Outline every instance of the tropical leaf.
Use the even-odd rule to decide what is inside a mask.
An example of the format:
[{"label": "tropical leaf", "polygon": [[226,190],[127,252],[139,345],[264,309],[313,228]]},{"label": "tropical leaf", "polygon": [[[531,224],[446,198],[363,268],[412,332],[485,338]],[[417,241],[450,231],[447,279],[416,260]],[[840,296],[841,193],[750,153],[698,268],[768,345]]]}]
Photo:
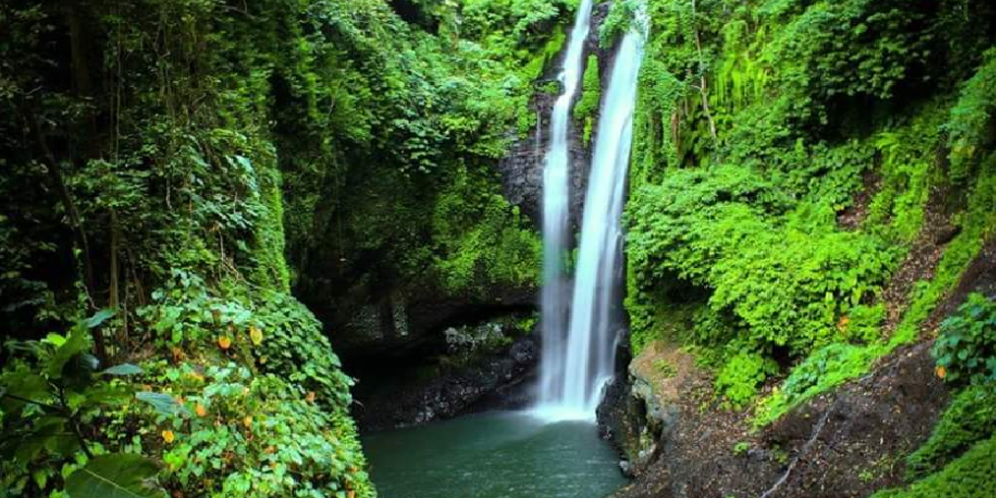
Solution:
[{"label": "tropical leaf", "polygon": [[148,403],[154,407],[160,414],[172,416],[180,415],[186,417],[190,416],[189,411],[184,407],[172,396],[168,394],[143,391],[135,394],[136,398],[141,401]]},{"label": "tropical leaf", "polygon": [[96,457],[90,460],[86,466],[70,475],[66,481],[66,490],[71,498],[162,498],[167,495],[157,482],[158,466],[150,459],[135,454],[111,454]]},{"label": "tropical leaf", "polygon": [[102,309],[87,319],[83,322],[88,329],[92,329],[97,327],[107,320],[115,316],[116,312],[111,309]]},{"label": "tropical leaf", "polygon": [[73,358],[80,353],[88,345],[86,336],[84,332],[78,328],[75,328],[64,343],[57,348],[47,367],[47,372],[50,378],[55,379],[61,378],[64,366]]},{"label": "tropical leaf", "polygon": [[141,374],[144,371],[139,367],[129,363],[122,364],[111,367],[101,372],[102,374],[120,376],[125,376]]}]

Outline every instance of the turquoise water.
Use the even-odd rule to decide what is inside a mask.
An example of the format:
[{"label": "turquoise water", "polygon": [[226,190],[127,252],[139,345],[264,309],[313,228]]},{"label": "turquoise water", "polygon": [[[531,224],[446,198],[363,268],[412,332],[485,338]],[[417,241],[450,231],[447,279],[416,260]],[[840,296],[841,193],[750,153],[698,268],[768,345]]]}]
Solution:
[{"label": "turquoise water", "polygon": [[524,413],[512,412],[498,412],[468,416],[423,426],[376,433],[363,438],[364,448],[371,466],[371,476],[381,498],[601,498],[627,483],[617,467],[618,459],[607,443],[598,437],[596,427],[592,423],[574,421],[546,423]]}]

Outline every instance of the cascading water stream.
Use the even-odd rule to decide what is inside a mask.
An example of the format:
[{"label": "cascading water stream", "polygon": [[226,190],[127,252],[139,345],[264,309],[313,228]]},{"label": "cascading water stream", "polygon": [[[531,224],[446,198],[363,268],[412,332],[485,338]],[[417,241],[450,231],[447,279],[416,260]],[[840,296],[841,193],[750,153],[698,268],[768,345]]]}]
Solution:
[{"label": "cascading water stream", "polygon": [[563,405],[568,409],[594,415],[602,384],[613,375],[616,334],[612,312],[619,296],[622,236],[621,221],[632,138],[632,125],[638,74],[642,56],[642,35],[634,32],[626,35],[621,43],[612,72],[608,91],[603,103],[583,216],[581,241],[572,302],[565,375]]},{"label": "cascading water stream", "polygon": [[[632,30],[621,42],[610,76],[608,91],[602,103],[593,160],[585,199],[580,248],[570,309],[569,329],[560,321],[543,322],[544,346],[539,403],[535,410],[541,417],[557,420],[594,418],[602,386],[613,374],[616,334],[613,310],[620,296],[622,231],[621,220],[632,137],[632,124],[639,70],[642,59],[644,35]],[[561,282],[552,288],[547,280],[543,298],[544,320],[555,310],[562,317],[564,307]],[[547,309],[548,299],[559,298],[553,309]],[[561,166],[549,160],[546,167]],[[563,196],[566,208],[567,192],[558,192]],[[555,173],[546,172],[546,180]],[[556,292],[556,296],[548,296],[547,292]],[[643,20],[639,19],[633,25],[640,25]],[[543,198],[549,200],[549,191]]]},{"label": "cascading water stream", "polygon": [[567,311],[565,297],[564,255],[569,241],[569,130],[571,105],[581,80],[584,44],[588,36],[592,4],[592,0],[582,0],[578,8],[559,78],[564,90],[555,103],[551,117],[551,145],[546,157],[543,175],[543,220],[544,280],[541,298],[541,323],[544,345],[541,361],[540,384],[540,404],[554,404],[563,394],[561,382],[564,366],[564,331],[566,327]]}]

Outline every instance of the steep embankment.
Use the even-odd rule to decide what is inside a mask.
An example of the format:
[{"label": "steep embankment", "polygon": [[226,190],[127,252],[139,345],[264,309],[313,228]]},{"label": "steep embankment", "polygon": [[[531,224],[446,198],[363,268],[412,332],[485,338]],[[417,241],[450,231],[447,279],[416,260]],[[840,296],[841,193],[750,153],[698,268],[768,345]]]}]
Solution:
[{"label": "steep embankment", "polygon": [[[992,433],[977,434],[922,473],[907,469],[903,458],[928,440],[949,399],[960,399],[984,382],[996,355],[983,337],[988,317],[985,297],[975,298],[950,324],[938,327],[975,289],[992,296],[991,236],[996,225],[996,158],[992,136],[996,71],[992,7],[984,2],[842,2],[757,1],[730,8],[717,3],[688,1],[647,2],[652,34],[641,80],[628,207],[628,308],[635,361],[630,365],[631,399],[617,384],[601,414],[639,478],[621,496],[701,497],[750,496],[867,496],[877,490],[916,482],[908,492],[914,497],[960,479],[971,482],[992,473],[981,461]],[[608,18],[621,25],[640,2],[616,2]],[[952,490],[956,496],[988,496],[989,488]],[[954,437],[939,426],[928,446]],[[981,394],[973,405],[984,412],[990,399]]]}]

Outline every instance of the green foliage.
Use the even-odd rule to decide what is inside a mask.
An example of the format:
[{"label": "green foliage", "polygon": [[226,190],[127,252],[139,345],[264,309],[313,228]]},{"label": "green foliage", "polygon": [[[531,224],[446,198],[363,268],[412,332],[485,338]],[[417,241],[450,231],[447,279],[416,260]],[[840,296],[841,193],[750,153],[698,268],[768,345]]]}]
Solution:
[{"label": "green foliage", "polygon": [[442,192],[433,212],[433,238],[437,243],[431,250],[433,264],[445,289],[455,294],[468,290],[485,293],[488,285],[532,285],[538,281],[538,272],[541,249],[538,234],[526,226],[520,216],[517,208],[509,205],[486,176],[477,176],[461,167],[455,171],[456,178],[452,187]]},{"label": "green foliage", "polygon": [[715,77],[715,103],[719,106],[727,106],[733,109],[742,109],[763,96],[771,75],[771,69],[761,58],[760,53],[764,48],[767,38],[766,26],[760,26],[752,36],[747,20],[737,19],[729,22],[721,28],[724,48]]},{"label": "green foliage", "polygon": [[881,156],[881,165],[878,172],[882,177],[881,186],[868,207],[869,213],[865,223],[868,227],[887,226],[883,231],[904,242],[912,241],[920,230],[925,207],[929,199],[930,187],[939,183],[939,169],[931,167],[936,160],[936,153],[941,141],[940,130],[944,120],[943,105],[947,103],[943,101],[936,104],[928,104],[907,125],[889,129],[878,134],[874,141],[875,148]]},{"label": "green foliage", "polygon": [[166,497],[165,492],[155,482],[155,477],[159,470],[156,463],[142,456],[130,454],[118,454],[116,455],[105,455],[93,458],[82,468],[73,473],[66,481],[66,490],[71,498],[151,498]]},{"label": "green foliage", "polygon": [[776,420],[802,402],[818,394],[829,390],[865,373],[874,361],[886,353],[888,349],[878,344],[863,346],[839,343],[833,343],[816,350],[791,370],[790,374],[778,389],[762,401],[755,415],[754,426],[762,427]]},{"label": "green foliage", "polygon": [[936,473],[914,483],[906,490],[885,490],[872,495],[872,498],[930,498],[941,496],[956,498],[974,498],[991,495],[995,490],[994,486],[996,473],[996,436],[977,444],[962,456]]},{"label": "green foliage", "polygon": [[[104,412],[118,410],[128,403],[132,389],[125,378],[144,372],[134,365],[124,364],[99,371],[99,362],[90,352],[88,332],[100,326],[112,313],[101,312],[73,327],[66,337],[52,333],[40,341],[8,342],[11,353],[21,353],[4,366],[0,379],[0,427],[4,436],[0,441],[0,454],[4,455],[0,470],[0,484],[6,492],[4,496],[27,496],[57,493],[61,482],[72,497],[84,497],[112,493],[111,496],[163,496],[163,490],[153,482],[159,468],[154,462],[138,455],[128,454],[112,454],[93,457],[95,453],[107,451],[90,432],[82,428],[100,418]],[[113,494],[117,490],[124,494]]]},{"label": "green foliage", "polygon": [[601,85],[599,77],[599,70],[598,59],[596,55],[592,54],[588,58],[583,77],[581,98],[575,103],[573,111],[574,119],[583,124],[583,142],[589,145],[592,131],[595,125],[595,118],[599,110],[599,106],[601,101]]},{"label": "green foliage", "polygon": [[929,440],[907,457],[907,480],[920,479],[939,471],[977,443],[993,435],[996,424],[996,393],[993,386],[971,386],[956,394],[940,419],[935,426]]},{"label": "green foliage", "polygon": [[921,282],[914,288],[911,303],[891,340],[892,345],[907,343],[915,339],[920,324],[925,321],[940,302],[942,297],[952,290],[957,284],[960,277],[982,248],[985,241],[996,227],[996,154],[991,154],[983,163],[974,186],[968,193],[968,206],[955,221],[961,229],[957,236],[947,245],[932,280],[928,282]]},{"label": "green foliage", "polygon": [[[168,384],[172,395],[182,400],[196,414],[185,417],[158,416],[156,420],[172,436],[166,441],[162,457],[168,469],[163,473],[164,484],[171,489],[184,489],[193,494],[229,497],[242,496],[250,492],[255,496],[285,496],[303,491],[312,496],[333,496],[351,490],[358,496],[371,496],[372,492],[363,469],[364,462],[352,423],[343,413],[332,413],[322,408],[322,403],[299,386],[273,375],[253,375],[248,369],[231,363],[207,368],[201,373],[189,364],[173,367],[160,363],[147,366],[160,382]],[[203,461],[214,462],[206,467]]]},{"label": "green foliage", "polygon": [[676,367],[665,359],[659,359],[654,361],[653,367],[657,374],[661,376],[666,379],[675,377],[677,374],[677,367]]},{"label": "green foliage", "polygon": [[785,70],[776,72],[780,82],[799,95],[806,95],[818,103],[839,94],[850,96],[864,94],[886,99],[892,95],[894,87],[927,63],[934,35],[921,29],[929,13],[900,2],[857,0],[840,2],[817,2],[807,5],[802,13],[791,18],[769,46],[771,59],[786,62]]},{"label": "green foliage", "polygon": [[[989,55],[982,54],[991,42],[992,21],[964,22],[965,8],[993,11],[985,2],[820,1],[719,2],[682,0],[647,2],[651,28],[640,78],[626,219],[629,228],[626,308],[629,313],[634,349],[666,336],[697,347],[706,363],[727,374],[727,344],[767,358],[777,355],[798,363],[783,386],[759,405],[757,421],[767,423],[806,399],[866,372],[876,359],[913,340],[937,303],[953,287],[992,229],[989,158]],[[915,285],[910,307],[889,338],[880,328],[886,321],[882,290],[922,230],[927,206],[945,191],[961,232],[948,244],[932,281]],[[945,176],[943,157],[962,135],[977,145],[962,181],[952,167],[952,185]],[[953,95],[976,67],[978,75],[963,83],[957,105]],[[603,29],[610,35],[618,19]]]},{"label": "green foliage", "polygon": [[[913,290],[910,304],[892,335],[887,341],[874,341],[865,346],[829,346],[823,350],[817,350],[790,374],[783,389],[765,400],[754,422],[761,426],[766,425],[806,399],[866,373],[875,360],[916,339],[921,325],[930,315],[944,296],[956,286],[962,274],[981,249],[986,237],[996,225],[993,213],[996,208],[996,190],[991,168],[995,162],[988,160],[979,174],[975,188],[970,192],[967,209],[963,212],[959,222],[963,230],[947,245],[932,280],[919,283]],[[814,386],[806,378],[818,378]]]},{"label": "green foliage", "polygon": [[[296,291],[321,289],[331,295],[315,296],[318,301],[329,302],[345,316],[372,299],[369,281],[404,292],[425,289],[481,298],[481,279],[497,274],[503,280],[485,283],[529,285],[537,260],[524,257],[528,236],[507,205],[500,209],[492,163],[506,152],[514,129],[525,135],[534,129],[537,115],[528,107],[533,93],[545,90],[541,77],[566,40],[565,29],[575,2],[530,0],[464,0],[449,2],[418,2],[420,12],[439,28],[436,35],[399,19],[381,0],[360,3],[338,0],[325,7],[313,6],[301,14],[317,27],[312,35],[299,34],[310,45],[309,56],[297,66],[282,69],[287,78],[313,73],[320,108],[333,112],[302,115],[295,95],[272,111],[278,117],[275,131],[286,195],[287,251],[297,267]],[[461,228],[475,233],[453,238],[438,213],[452,211],[455,196],[467,192],[468,184],[484,188],[461,203],[468,213],[460,218]],[[515,268],[496,262],[499,269],[474,276],[482,260],[496,261],[511,258],[523,264]],[[512,240],[507,245],[491,244],[496,232],[507,231]],[[324,278],[337,275],[336,291],[325,291]],[[279,61],[287,56],[267,45],[260,48]],[[280,34],[287,28],[279,24],[271,29]],[[407,282],[421,283],[406,290]],[[376,269],[365,262],[376,259]],[[470,250],[466,258],[457,250]],[[512,249],[509,257],[499,251]]]},{"label": "green foliage", "polygon": [[611,47],[619,37],[629,31],[631,23],[634,21],[636,10],[640,8],[641,2],[630,0],[619,0],[611,3],[608,13],[605,19],[602,23],[598,35],[599,43],[602,49]]},{"label": "green foliage", "polygon": [[992,115],[995,111],[993,103],[996,98],[996,49],[990,49],[985,54],[984,63],[970,79],[964,84],[959,101],[951,110],[949,120],[945,127],[948,133],[950,169],[949,175],[953,182],[962,182],[970,175],[972,166],[979,157],[981,152],[991,146]]},{"label": "green foliage", "polygon": [[865,343],[873,343],[881,338],[881,326],[885,317],[885,306],[882,302],[874,305],[859,305],[852,308],[849,313],[838,323],[838,327],[845,338],[858,341]]},{"label": "green foliage", "polygon": [[974,293],[969,295],[966,302],[959,308],[958,313],[948,318],[942,323],[940,333],[932,350],[939,367],[945,370],[945,380],[952,382],[967,382],[978,385],[996,381],[996,302],[981,294]]},{"label": "green foliage", "polygon": [[[548,37],[541,20],[523,21],[529,46],[522,52],[480,61],[476,42],[451,46],[450,41],[405,25],[383,0],[295,2],[264,0],[234,8],[219,0],[84,2],[67,11],[54,4],[18,0],[0,5],[0,32],[14,36],[0,46],[0,255],[6,265],[0,275],[4,336],[42,337],[50,330],[84,329],[15,350],[3,363],[3,432],[30,443],[2,458],[2,495],[64,497],[71,480],[82,481],[107,453],[134,455],[166,462],[162,481],[172,495],[254,496],[256,483],[267,496],[373,496],[355,430],[347,415],[352,381],[342,373],[319,323],[289,294],[291,279],[284,255],[300,248],[300,238],[331,225],[308,208],[342,219],[339,206],[371,191],[355,188],[357,177],[369,175],[404,192],[442,188],[427,176],[445,169],[440,158],[471,156],[481,168],[503,151],[516,110],[505,98],[529,92],[531,82],[515,80],[512,68]],[[385,210],[392,223],[422,227],[398,247],[402,253],[429,232],[426,213],[419,224]],[[91,372],[88,352],[91,335],[93,357],[140,363]],[[192,448],[187,461],[169,453],[184,443]],[[8,393],[41,402],[9,405]],[[204,417],[185,397],[209,408],[212,417]],[[380,226],[359,215],[355,224],[377,230]],[[134,377],[145,386],[139,393],[129,385]],[[267,452],[271,440],[287,452]],[[111,309],[75,326],[100,308]]]},{"label": "green foliage", "polygon": [[747,453],[750,448],[750,443],[743,441],[736,443],[733,449],[733,454],[737,456],[743,455]]},{"label": "green foliage", "polygon": [[[838,319],[867,296],[874,295],[888,273],[894,256],[877,237],[836,230],[826,207],[802,204],[785,218],[773,216],[782,213],[788,201],[751,169],[725,166],[709,170],[682,170],[668,176],[660,186],[647,187],[637,194],[628,214],[630,225],[629,253],[633,265],[641,270],[636,281],[646,287],[673,276],[713,291],[707,303],[717,313],[734,318],[750,345],[758,349],[789,345],[794,352],[804,353],[839,336]],[[722,338],[698,334],[705,343]]]},{"label": "green foliage", "polygon": [[[261,297],[262,304],[255,312],[256,322],[251,327],[257,328],[262,338],[261,343],[256,350],[260,370],[289,380],[307,390],[318,393],[317,400],[332,413],[345,414],[352,400],[348,390],[355,382],[341,371],[341,363],[331,348],[328,337],[324,334],[320,323],[306,307],[289,295],[277,292],[271,292]],[[240,338],[246,339],[251,330]]]},{"label": "green foliage", "polygon": [[768,376],[778,373],[778,364],[758,354],[742,351],[733,356],[720,371],[715,381],[715,385],[717,392],[721,393],[734,408],[741,408],[755,398],[757,386],[765,381]]}]

